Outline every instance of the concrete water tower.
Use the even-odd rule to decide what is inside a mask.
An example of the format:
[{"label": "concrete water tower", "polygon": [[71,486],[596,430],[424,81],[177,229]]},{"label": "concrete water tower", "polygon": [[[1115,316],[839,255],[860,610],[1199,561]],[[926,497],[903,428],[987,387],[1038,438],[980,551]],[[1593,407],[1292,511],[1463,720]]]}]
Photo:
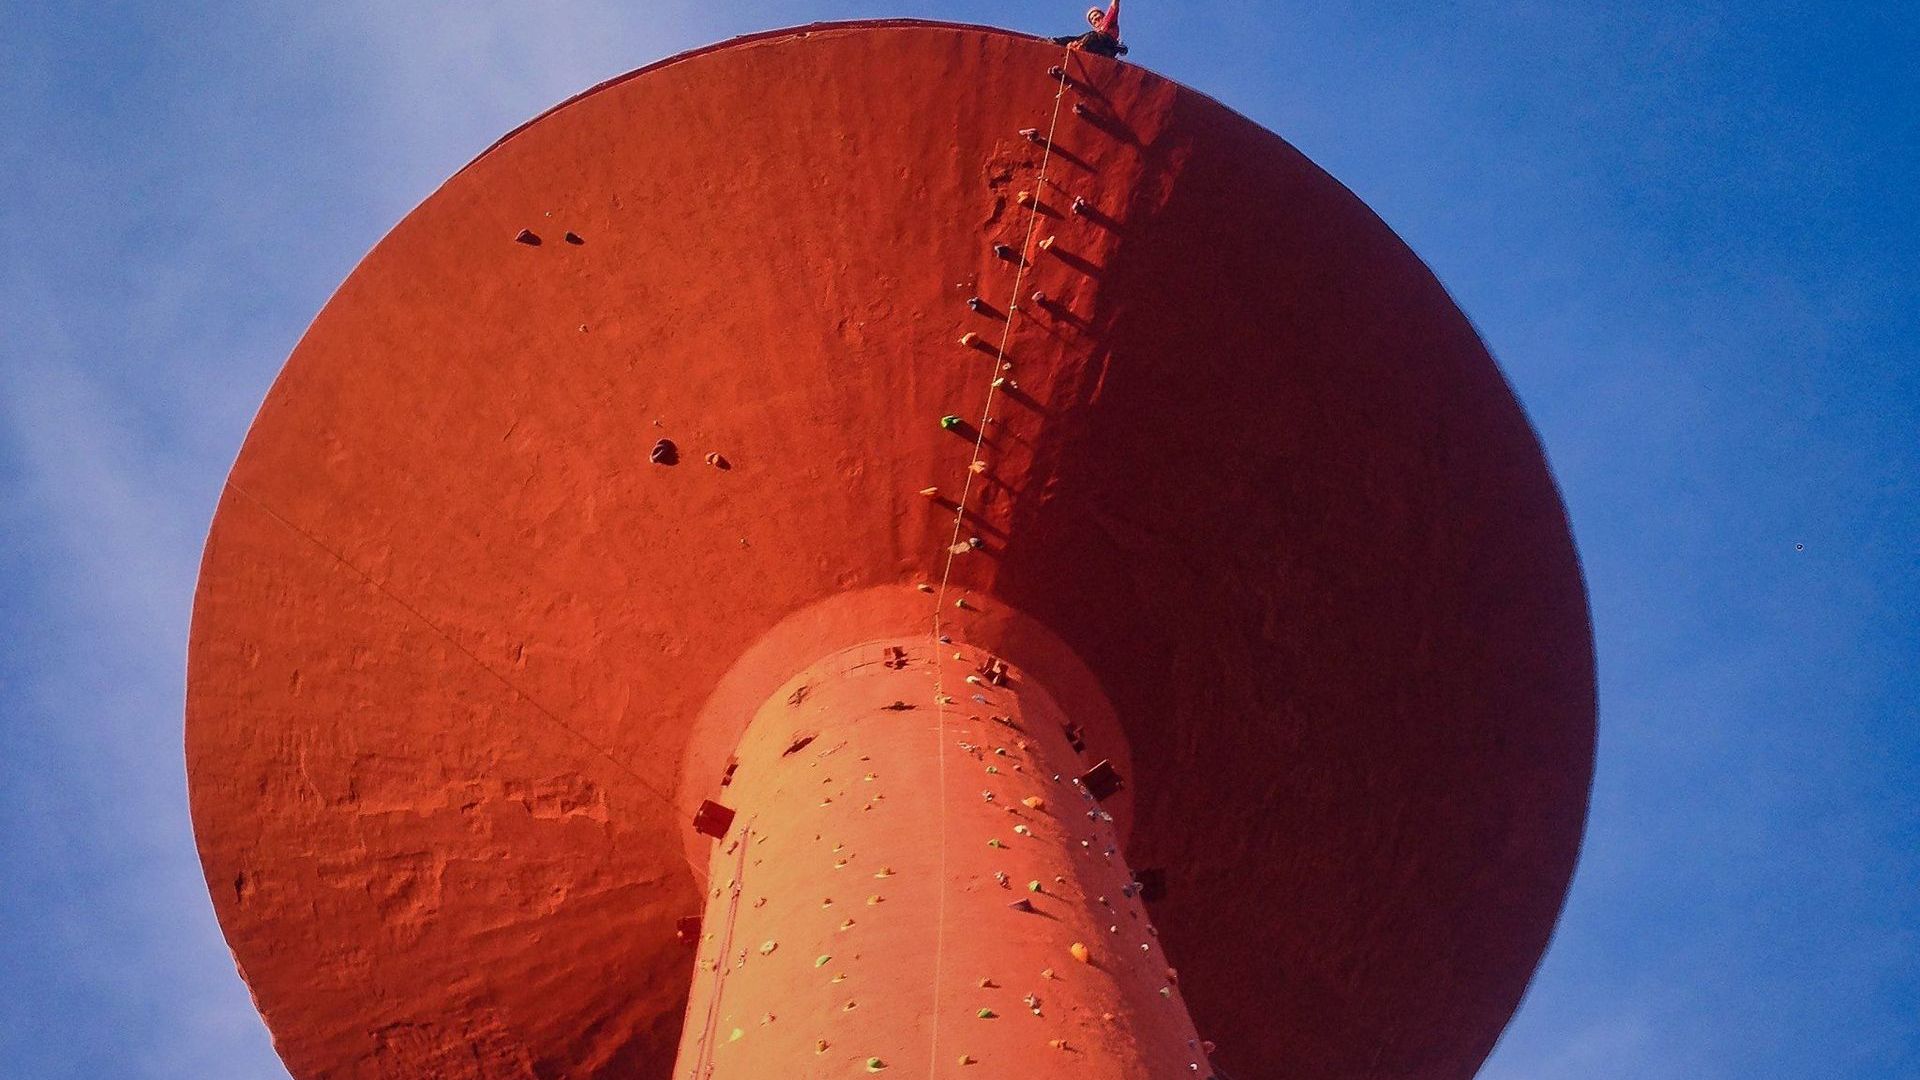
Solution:
[{"label": "concrete water tower", "polygon": [[1275,135],[1148,70],[992,28],[869,21],[774,32],[687,54],[600,85],[503,138],[407,216],[347,278],[285,365],[235,463],[207,544],[193,620],[186,735],[195,828],[219,919],[289,1070],[298,1078],[1139,1078],[1470,1077],[1506,1023],[1546,943],[1578,852],[1594,746],[1594,675],[1586,601],[1563,510],[1534,433],[1477,335],[1428,270],[1358,199]]}]

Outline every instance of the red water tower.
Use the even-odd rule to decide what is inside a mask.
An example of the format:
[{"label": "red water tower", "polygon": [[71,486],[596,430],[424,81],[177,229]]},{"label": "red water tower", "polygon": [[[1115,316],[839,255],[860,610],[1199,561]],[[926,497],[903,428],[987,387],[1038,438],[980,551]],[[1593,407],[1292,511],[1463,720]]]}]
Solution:
[{"label": "red water tower", "polygon": [[1565,515],[1535,435],[1475,332],[1428,270],[1359,200],[1275,135],[1144,68],[989,28],[872,21],[782,30],[687,54],[601,85],[512,133],[451,179],[371,251],[320,314],[273,387],[234,467],[208,539],[192,627],[186,727],[193,816],[216,911],[288,1069],[305,1078],[1099,1078],[1468,1078],[1494,1045],[1547,942],[1577,854],[1592,767],[1595,681],[1586,601]]}]

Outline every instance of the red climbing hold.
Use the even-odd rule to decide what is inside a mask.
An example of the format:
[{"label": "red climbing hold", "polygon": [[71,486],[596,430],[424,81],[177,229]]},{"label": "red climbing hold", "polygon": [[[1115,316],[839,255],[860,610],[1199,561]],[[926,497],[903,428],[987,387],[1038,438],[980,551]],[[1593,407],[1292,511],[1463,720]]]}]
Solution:
[{"label": "red climbing hold", "polygon": [[693,821],[693,827],[697,833],[717,839],[724,836],[734,820],[735,811],[710,800],[704,800],[698,809]]}]

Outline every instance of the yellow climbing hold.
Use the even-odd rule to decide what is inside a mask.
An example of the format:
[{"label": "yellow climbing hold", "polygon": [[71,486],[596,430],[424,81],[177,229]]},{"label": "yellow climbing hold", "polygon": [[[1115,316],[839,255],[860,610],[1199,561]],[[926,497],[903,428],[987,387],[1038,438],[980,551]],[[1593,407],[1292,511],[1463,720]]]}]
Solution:
[{"label": "yellow climbing hold", "polygon": [[1069,951],[1074,959],[1082,963],[1090,963],[1090,952],[1087,946],[1083,943],[1076,941],[1069,946]]},{"label": "yellow climbing hold", "polygon": [[1030,796],[1022,799],[1022,804],[1028,808],[1036,810],[1044,808],[1045,803],[1041,797],[1035,796]]}]

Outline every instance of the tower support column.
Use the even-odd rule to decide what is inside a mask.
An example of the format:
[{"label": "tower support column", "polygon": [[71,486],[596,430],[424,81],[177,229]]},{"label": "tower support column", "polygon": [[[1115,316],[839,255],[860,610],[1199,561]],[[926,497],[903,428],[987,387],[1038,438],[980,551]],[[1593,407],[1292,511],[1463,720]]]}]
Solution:
[{"label": "tower support column", "polygon": [[1177,973],[1161,949],[1110,819],[1093,795],[1109,780],[1075,751],[1070,718],[1016,667],[975,647],[923,638],[868,643],[826,656],[768,698],[749,726],[714,800],[734,811],[712,848],[694,979],[675,1075],[690,1080],[746,1080],[863,1075],[1101,1080],[1212,1075],[1182,998]]}]

